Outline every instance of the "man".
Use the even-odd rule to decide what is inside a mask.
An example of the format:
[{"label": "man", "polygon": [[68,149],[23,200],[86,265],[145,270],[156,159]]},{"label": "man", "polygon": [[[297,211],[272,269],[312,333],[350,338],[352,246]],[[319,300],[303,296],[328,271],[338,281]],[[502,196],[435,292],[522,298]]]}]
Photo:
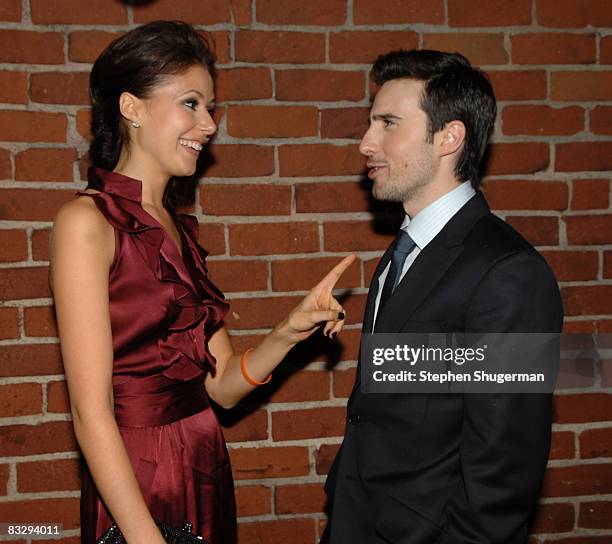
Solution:
[{"label": "man", "polygon": [[[373,65],[373,76],[379,87],[370,114],[370,126],[359,147],[366,157],[376,199],[402,202],[406,213],[401,232],[382,258],[373,277],[364,318],[364,333],[509,332],[560,332],[563,318],[559,291],[553,275],[543,259],[516,231],[491,213],[479,189],[479,167],[496,118],[496,102],[488,79],[461,55],[432,51],[398,51],[381,56]],[[362,392],[359,372],[347,407],[348,417],[344,440],[325,485],[331,514],[322,542],[333,544],[481,544],[487,543],[522,544],[527,541],[527,522],[535,507],[548,456],[551,428],[551,395],[514,394],[375,394]]]}]

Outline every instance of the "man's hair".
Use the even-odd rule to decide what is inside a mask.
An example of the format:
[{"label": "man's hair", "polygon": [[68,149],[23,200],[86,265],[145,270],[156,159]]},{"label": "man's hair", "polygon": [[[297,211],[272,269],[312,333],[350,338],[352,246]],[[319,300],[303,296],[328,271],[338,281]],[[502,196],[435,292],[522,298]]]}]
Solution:
[{"label": "man's hair", "polygon": [[427,50],[398,50],[377,57],[372,69],[372,76],[378,86],[382,86],[385,82],[396,79],[407,78],[423,81],[425,85],[420,101],[420,107],[426,113],[428,120],[428,141],[433,143],[433,136],[449,122],[456,120],[463,122],[466,129],[466,137],[455,166],[455,174],[460,181],[470,180],[475,189],[480,183],[479,172],[480,164],[493,129],[497,111],[495,98],[492,87],[485,73],[471,65],[469,61],[461,54]]}]

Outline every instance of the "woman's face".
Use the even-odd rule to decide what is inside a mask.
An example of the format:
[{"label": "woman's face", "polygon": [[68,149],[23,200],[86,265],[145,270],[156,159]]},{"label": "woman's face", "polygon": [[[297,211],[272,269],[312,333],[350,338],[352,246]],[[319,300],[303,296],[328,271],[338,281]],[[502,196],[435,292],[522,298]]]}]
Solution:
[{"label": "woman's face", "polygon": [[165,77],[146,99],[139,99],[135,110],[140,127],[131,130],[130,157],[141,162],[151,174],[158,173],[168,177],[193,175],[199,154],[217,128],[211,116],[214,105],[214,91],[213,80],[207,70],[200,66],[192,66],[182,73]]}]

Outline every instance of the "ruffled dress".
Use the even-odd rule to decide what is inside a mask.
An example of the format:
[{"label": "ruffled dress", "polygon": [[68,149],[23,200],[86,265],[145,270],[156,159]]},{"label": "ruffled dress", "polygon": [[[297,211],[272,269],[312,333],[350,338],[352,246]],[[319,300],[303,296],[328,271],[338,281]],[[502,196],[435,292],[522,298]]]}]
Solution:
[{"label": "ruffled dress", "polygon": [[[115,254],[109,277],[110,314],[114,355],[113,386],[116,420],[145,500],[154,518],[182,527],[187,521],[192,524],[195,532],[213,544],[232,544],[236,542],[236,516],[232,475],[227,451],[222,433],[205,391],[204,379],[208,372],[214,372],[215,360],[208,348],[207,341],[220,325],[228,307],[221,292],[209,281],[205,264],[206,251],[198,244],[198,223],[195,217],[177,214],[174,218],[181,238],[182,257],[173,239],[157,221],[141,207],[141,181],[93,167],[88,173],[89,187],[100,193],[78,193],[90,197],[115,231]],[[81,541],[87,544],[93,543],[111,526],[112,520],[96,489],[90,474],[85,466],[81,494]]]}]

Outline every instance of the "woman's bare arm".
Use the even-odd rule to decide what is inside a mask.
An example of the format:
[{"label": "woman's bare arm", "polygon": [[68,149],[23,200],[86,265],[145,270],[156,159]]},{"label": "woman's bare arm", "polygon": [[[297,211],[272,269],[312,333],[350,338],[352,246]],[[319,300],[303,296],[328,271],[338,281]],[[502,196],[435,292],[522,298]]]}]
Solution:
[{"label": "woman's bare arm", "polygon": [[114,231],[89,198],[83,197],[66,204],[58,213],[52,234],[51,249],[51,284],[54,295],[61,347],[69,393],[75,434],[98,490],[129,544],[160,543],[164,542],[147,508],[127,454],[114,417],[112,391],[113,354],[108,294],[109,269],[114,255]]}]

